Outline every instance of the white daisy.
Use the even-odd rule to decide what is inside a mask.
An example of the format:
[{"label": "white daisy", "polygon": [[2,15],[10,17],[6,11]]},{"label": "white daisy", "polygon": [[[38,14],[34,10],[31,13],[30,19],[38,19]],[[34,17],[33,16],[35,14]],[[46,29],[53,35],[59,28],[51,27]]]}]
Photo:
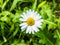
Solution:
[{"label": "white daisy", "polygon": [[26,33],[32,34],[30,33],[35,34],[33,33],[39,31],[38,27],[39,28],[41,28],[41,27],[43,20],[42,18],[41,20],[41,16],[36,12],[33,11],[35,10],[28,10],[28,11],[22,14],[20,19],[18,19],[24,23],[20,24],[22,31],[26,30]]}]

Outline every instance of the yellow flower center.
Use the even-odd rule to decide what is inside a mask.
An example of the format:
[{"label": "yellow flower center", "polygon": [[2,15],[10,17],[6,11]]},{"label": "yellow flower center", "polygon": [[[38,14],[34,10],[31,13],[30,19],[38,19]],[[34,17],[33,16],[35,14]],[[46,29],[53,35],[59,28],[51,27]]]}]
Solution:
[{"label": "yellow flower center", "polygon": [[35,21],[34,19],[30,17],[31,18],[26,19],[28,20],[26,21],[29,26],[30,26],[34,25]]}]

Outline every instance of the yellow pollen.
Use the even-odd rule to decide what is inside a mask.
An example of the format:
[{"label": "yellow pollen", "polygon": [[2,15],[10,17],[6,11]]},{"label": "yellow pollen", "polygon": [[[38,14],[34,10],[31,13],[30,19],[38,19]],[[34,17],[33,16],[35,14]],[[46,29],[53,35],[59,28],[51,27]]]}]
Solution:
[{"label": "yellow pollen", "polygon": [[29,26],[31,26],[35,24],[35,20],[34,19],[30,17],[31,18],[26,19],[28,20],[26,21]]}]

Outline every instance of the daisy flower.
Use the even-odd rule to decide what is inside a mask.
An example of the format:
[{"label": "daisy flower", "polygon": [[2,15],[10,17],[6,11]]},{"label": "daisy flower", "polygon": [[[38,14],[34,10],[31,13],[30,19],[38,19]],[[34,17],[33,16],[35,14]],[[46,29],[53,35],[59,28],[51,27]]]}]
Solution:
[{"label": "daisy flower", "polygon": [[34,34],[34,32],[35,32],[39,31],[39,27],[40,29],[43,21],[43,20],[41,16],[36,12],[33,10],[28,10],[22,14],[20,19],[19,20],[23,22],[20,24],[21,28],[22,31],[26,30],[26,33],[32,34],[30,33]]}]

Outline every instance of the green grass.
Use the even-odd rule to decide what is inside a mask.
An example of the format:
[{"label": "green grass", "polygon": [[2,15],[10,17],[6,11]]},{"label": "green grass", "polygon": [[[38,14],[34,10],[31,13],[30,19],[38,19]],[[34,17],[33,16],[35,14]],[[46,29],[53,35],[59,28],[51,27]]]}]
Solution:
[{"label": "green grass", "polygon": [[[60,0],[0,0],[0,45],[60,45]],[[38,12],[42,17],[44,20],[42,27],[39,32],[38,32],[34,34],[26,34],[24,30],[24,32],[21,31],[21,27],[18,25],[22,22],[19,21],[19,19],[21,16],[20,15],[27,10],[28,10],[31,9]]]}]

